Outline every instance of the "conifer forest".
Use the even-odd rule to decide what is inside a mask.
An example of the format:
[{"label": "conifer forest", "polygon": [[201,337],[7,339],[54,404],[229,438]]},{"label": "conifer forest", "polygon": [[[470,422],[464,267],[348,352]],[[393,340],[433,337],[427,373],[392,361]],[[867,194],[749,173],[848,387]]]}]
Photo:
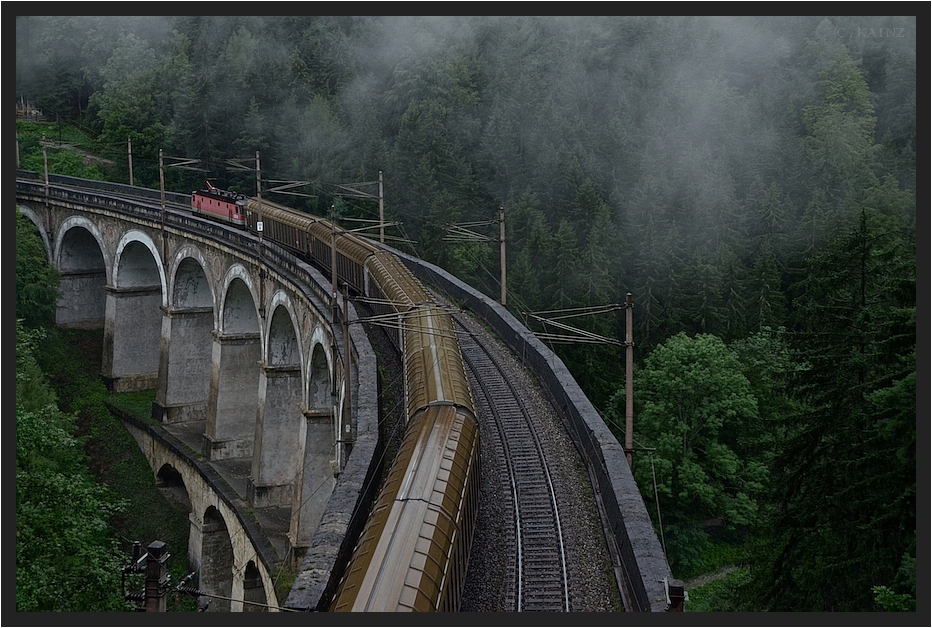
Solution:
[{"label": "conifer forest", "polygon": [[[381,178],[388,244],[442,267],[496,300],[500,292],[499,210],[505,211],[508,309],[534,332],[551,332],[545,316],[582,314],[559,320],[592,336],[625,341],[625,311],[587,309],[633,301],[634,474],[674,574],[699,574],[724,553],[732,575],[712,594],[710,611],[916,611],[916,216],[916,18],[912,16],[691,17],[687,16],[150,16],[144,17],[19,15],[15,35],[18,159],[23,170],[43,171],[41,136],[81,135],[83,152],[48,152],[50,172],[129,183],[128,143],[135,185],[159,188],[158,154],[198,161],[202,170],[166,169],[165,188],[183,193],[212,184],[253,195],[256,171],[228,165],[260,161],[263,181],[302,182],[301,195],[268,197],[318,215],[378,220]],[[37,463],[53,447],[73,448],[67,420],[54,416],[31,354],[54,307],[54,280],[42,248],[17,232],[17,609],[44,610],[43,578],[63,565],[19,564],[27,533],[42,536],[36,503],[27,502],[26,490],[63,491],[48,469],[78,474],[71,454]],[[625,428],[625,349],[616,344],[571,341],[552,344],[621,443]],[[109,552],[101,521],[119,501],[81,474],[78,530],[94,528],[91,542]],[[493,240],[452,238],[456,225],[487,223],[475,229]],[[84,610],[101,600],[75,599],[68,610]]]}]

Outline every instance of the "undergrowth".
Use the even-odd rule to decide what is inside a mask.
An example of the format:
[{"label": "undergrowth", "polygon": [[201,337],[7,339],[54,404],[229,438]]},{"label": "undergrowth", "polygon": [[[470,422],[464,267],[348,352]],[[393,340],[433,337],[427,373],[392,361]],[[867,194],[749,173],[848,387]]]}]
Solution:
[{"label": "undergrowth", "polygon": [[[62,409],[77,414],[79,435],[84,437],[91,472],[128,502],[128,507],[112,524],[121,546],[126,553],[126,564],[131,562],[133,542],[140,541],[143,553],[152,541],[162,541],[171,556],[167,564],[171,585],[178,584],[189,572],[187,555],[189,527],[188,513],[166,498],[156,485],[155,475],[138,445],[119,419],[112,414],[106,404],[110,402],[141,420],[150,421],[154,391],[110,394],[99,377],[103,335],[101,330],[87,331],[59,330],[56,340],[46,346],[45,367],[57,389]],[[167,600],[167,611],[196,611],[196,601],[191,596],[170,594]],[[142,592],[142,574],[129,577],[127,585],[131,591]]]}]

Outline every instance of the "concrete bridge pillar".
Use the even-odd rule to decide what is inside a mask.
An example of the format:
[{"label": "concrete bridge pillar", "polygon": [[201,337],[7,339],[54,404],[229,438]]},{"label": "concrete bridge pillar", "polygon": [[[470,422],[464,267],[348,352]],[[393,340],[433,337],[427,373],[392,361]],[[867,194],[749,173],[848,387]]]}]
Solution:
[{"label": "concrete bridge pillar", "polygon": [[212,506],[205,514],[202,527],[201,558],[199,588],[220,598],[209,598],[208,612],[232,612],[230,599],[223,598],[233,598],[234,578],[234,556],[229,531],[222,517]]},{"label": "concrete bridge pillar", "polygon": [[303,419],[300,408],[302,378],[299,364],[284,366],[263,365],[260,369],[258,419],[255,425],[255,446],[250,484],[250,500],[254,507],[277,506],[290,506],[293,495],[293,484],[298,470],[299,434],[302,430]]},{"label": "concrete bridge pillar", "polygon": [[153,407],[153,417],[165,423],[174,423],[206,420],[210,389],[213,318],[213,309],[209,307],[167,309],[163,311],[159,360],[158,386]]},{"label": "concrete bridge pillar", "polygon": [[106,301],[104,292],[107,281],[106,270],[102,267],[98,270],[78,271],[61,271],[60,276],[61,297],[58,302],[55,318],[56,325],[63,327],[94,329],[104,328],[106,313]]},{"label": "concrete bridge pillar", "polygon": [[231,590],[230,597],[232,598],[229,602],[229,612],[243,612],[244,586],[244,579],[239,569],[235,569],[236,573],[231,574]]},{"label": "concrete bridge pillar", "polygon": [[213,338],[210,382],[203,452],[211,461],[252,456],[258,407],[259,363],[261,356],[261,341],[259,333],[223,334],[215,332]]},{"label": "concrete bridge pillar", "polygon": [[102,375],[105,383],[110,391],[119,392],[156,388],[159,368],[160,317],[156,315],[161,305],[161,286],[146,286],[123,288],[106,286],[106,315],[104,329],[104,346],[102,360]]},{"label": "concrete bridge pillar", "polygon": [[302,555],[310,543],[336,482],[333,462],[334,452],[334,422],[332,409],[328,408],[306,409],[304,416],[306,424],[302,434],[300,453],[303,463],[298,471],[294,486],[293,504],[290,524],[289,537],[297,555]]},{"label": "concrete bridge pillar", "polygon": [[203,520],[199,512],[193,511],[189,513],[188,556],[188,570],[200,571],[202,560],[201,562],[203,535]]}]

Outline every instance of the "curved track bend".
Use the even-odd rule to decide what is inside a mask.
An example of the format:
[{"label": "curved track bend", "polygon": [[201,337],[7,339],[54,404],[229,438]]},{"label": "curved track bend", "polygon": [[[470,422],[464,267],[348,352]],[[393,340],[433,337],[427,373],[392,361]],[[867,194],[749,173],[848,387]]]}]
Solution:
[{"label": "curved track bend", "polygon": [[511,382],[506,370],[495,355],[470,332],[459,315],[453,315],[467,372],[474,393],[477,411],[494,419],[503,448],[511,497],[510,509],[513,517],[514,532],[512,536],[513,546],[508,550],[509,573],[515,574],[506,584],[505,599],[510,611],[570,611],[570,599],[564,543],[557,498],[545,454],[536,431],[534,411]]}]

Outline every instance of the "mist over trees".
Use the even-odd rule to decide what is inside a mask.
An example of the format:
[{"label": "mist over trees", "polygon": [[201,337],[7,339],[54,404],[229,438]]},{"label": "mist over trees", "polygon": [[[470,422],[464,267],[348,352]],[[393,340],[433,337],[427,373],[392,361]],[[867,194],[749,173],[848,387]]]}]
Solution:
[{"label": "mist over trees", "polygon": [[[659,485],[663,529],[674,570],[686,569],[708,538],[702,521],[719,520],[729,531],[767,531],[767,550],[755,569],[755,597],[771,610],[872,610],[895,607],[915,584],[915,414],[916,20],[914,16],[663,17],[481,16],[278,16],[82,17],[16,16],[17,99],[31,101],[50,120],[69,119],[87,130],[112,160],[109,176],[128,182],[127,137],[132,141],[136,184],[158,187],[157,152],[202,162],[209,172],[166,171],[166,185],[186,193],[210,177],[220,186],[255,193],[255,175],[227,170],[227,160],[262,160],[263,180],[311,181],[315,199],[273,198],[315,213],[378,218],[376,202],[339,198],[336,185],[384,178],[386,220],[403,224],[391,234],[416,242],[394,245],[439,264],[496,299],[500,273],[497,246],[445,241],[446,224],[495,220],[505,207],[509,309],[522,318],[524,313],[618,303],[633,294],[636,356],[636,446],[653,449],[653,472],[647,455],[635,455],[635,471],[650,509],[655,507],[651,473],[664,469]],[[561,345],[554,348],[619,435],[624,428],[624,353],[617,346]],[[604,315],[571,323],[601,335],[624,339],[624,318]]]}]

